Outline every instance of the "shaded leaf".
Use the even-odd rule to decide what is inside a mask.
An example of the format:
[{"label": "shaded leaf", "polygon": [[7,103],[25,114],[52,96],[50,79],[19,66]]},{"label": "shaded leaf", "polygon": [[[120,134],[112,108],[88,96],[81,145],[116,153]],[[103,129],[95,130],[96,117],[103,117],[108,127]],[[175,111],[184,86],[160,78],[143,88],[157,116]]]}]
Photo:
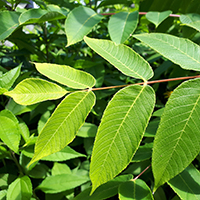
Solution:
[{"label": "shaded leaf", "polygon": [[152,195],[152,193],[150,189],[146,183],[143,180],[139,179],[135,179],[137,180],[132,180],[124,183],[119,186],[119,199],[122,200],[132,200],[130,199],[137,200],[152,200],[154,199]]},{"label": "shaded leaf", "polygon": [[80,176],[72,174],[59,174],[61,175],[50,176],[44,179],[41,184],[36,188],[39,189],[46,193],[56,193],[68,190],[73,189],[76,187],[81,185],[89,181],[89,178],[86,176]]},{"label": "shaded leaf", "polygon": [[32,186],[31,181],[28,176],[25,176],[18,178],[13,182],[10,184],[7,192],[7,200],[26,200],[31,198],[32,194]]},{"label": "shaded leaf", "polygon": [[96,81],[95,80],[93,76],[83,71],[75,69],[71,67],[65,65],[61,65],[45,63],[33,63],[35,64],[37,69],[40,73],[57,82],[72,88],[79,89],[81,89],[90,88],[94,86]]},{"label": "shaded leaf", "polygon": [[77,136],[85,138],[91,137],[95,137],[96,135],[97,130],[97,126],[94,124],[88,123],[84,123],[84,124],[79,130],[77,134]]},{"label": "shaded leaf", "polygon": [[151,22],[154,24],[155,24],[156,27],[158,27],[160,23],[166,19],[171,13],[172,15],[172,11],[168,10],[169,11],[157,12],[149,12],[146,14],[146,18]]},{"label": "shaded leaf", "polygon": [[[112,179],[124,169],[126,168],[131,161],[133,156],[138,148],[144,133],[155,104],[155,98],[153,89],[149,86],[145,86],[133,85],[134,86],[129,86],[121,90],[117,93],[109,103],[105,111],[100,124],[95,141],[91,161],[90,172],[90,176],[93,186],[92,193],[100,185]],[[147,99],[149,100],[146,104],[142,103]]]},{"label": "shaded leaf", "polygon": [[0,77],[0,87],[7,89],[10,89],[13,84],[18,77],[20,73],[21,67],[22,64],[19,65],[19,66],[7,72]]},{"label": "shaded leaf", "polygon": [[200,15],[196,13],[188,13],[190,14],[182,15],[180,17],[181,24],[182,22],[184,26],[185,25],[193,28],[197,30],[198,31],[200,31]]},{"label": "shaded leaf", "polygon": [[124,5],[129,4],[133,3],[129,0],[126,1],[122,0],[103,0],[105,1],[101,1],[101,2],[98,6],[98,7],[102,7],[111,5],[120,4],[126,4]]},{"label": "shaded leaf", "polygon": [[90,195],[91,187],[85,190],[75,197],[73,200],[99,200],[108,199],[108,198],[113,196],[117,194],[118,192],[118,188],[120,185],[121,184],[133,178],[134,177],[130,174],[126,175],[123,175],[119,176],[112,180],[102,185],[98,188],[95,191],[92,195]]},{"label": "shaded leaf", "polygon": [[167,34],[157,33],[151,33],[149,34],[144,34],[136,35],[132,36],[140,40],[145,43],[165,57],[172,61],[173,62],[181,66],[183,69],[194,70],[200,71],[200,58],[199,54],[200,50],[200,46],[187,39],[181,38]]},{"label": "shaded leaf", "polygon": [[13,11],[4,11],[0,12],[0,28],[1,26],[0,33],[0,40],[2,40],[6,38],[11,35],[14,31],[19,25],[18,19],[21,13]]},{"label": "shaded leaf", "polygon": [[54,163],[54,165],[51,171],[52,175],[52,176],[62,174],[71,174],[71,169],[64,163]]},{"label": "shaded leaf", "polygon": [[139,14],[138,11],[134,11],[136,12],[121,12],[116,14],[111,17],[108,23],[108,30],[111,38],[113,42],[114,42],[117,44],[123,44],[130,36],[133,33],[137,26]]},{"label": "shaded leaf", "polygon": [[67,37],[67,42],[68,40],[67,46],[69,46],[76,43],[80,41],[84,38],[84,36],[88,34],[97,23],[99,23],[103,16],[99,15],[96,13],[91,9],[87,7],[83,7],[81,6],[72,10],[69,14],[65,22],[65,30]]},{"label": "shaded leaf", "polygon": [[92,91],[86,92],[81,91],[72,93],[65,98],[58,106],[52,115],[49,119],[44,127],[41,132],[36,143],[34,156],[31,162],[32,163],[42,158],[61,150],[74,139],[76,134],[81,126],[82,126],[87,116],[91,110],[95,103],[95,96]]},{"label": "shaded leaf", "polygon": [[153,72],[151,66],[142,57],[127,46],[123,45],[124,44],[117,45],[113,42],[108,40],[91,39],[93,38],[84,37],[85,42],[89,45],[88,46],[98,53],[101,56],[108,61],[115,67],[119,70],[126,75],[136,78],[144,80],[144,81],[149,79],[153,76]]},{"label": "shaded leaf", "polygon": [[198,154],[200,149],[200,142],[198,138],[200,137],[200,108],[200,88],[199,90],[200,79],[195,79],[184,82],[180,85],[174,90],[169,99],[165,107],[164,113],[161,118],[160,124],[157,131],[154,142],[152,160],[152,167],[155,180],[155,184],[154,191],[161,185],[168,181],[185,169],[193,160]]},{"label": "shaded leaf", "polygon": [[200,178],[200,172],[191,164],[181,173],[179,174],[168,182],[168,183],[173,190],[178,194],[181,199],[185,199],[185,200],[189,199],[193,199],[200,200],[200,186],[199,182]]},{"label": "shaded leaf", "polygon": [[18,128],[18,124],[12,120],[7,117],[3,116],[0,116],[0,139],[12,150],[17,153],[18,152],[20,137],[20,132]]},{"label": "shaded leaf", "polygon": [[20,82],[12,91],[6,92],[3,94],[12,97],[16,103],[24,105],[29,105],[33,104],[47,100],[51,100],[60,98],[66,94],[67,92],[66,90],[59,86],[53,83],[37,78],[29,78]]}]

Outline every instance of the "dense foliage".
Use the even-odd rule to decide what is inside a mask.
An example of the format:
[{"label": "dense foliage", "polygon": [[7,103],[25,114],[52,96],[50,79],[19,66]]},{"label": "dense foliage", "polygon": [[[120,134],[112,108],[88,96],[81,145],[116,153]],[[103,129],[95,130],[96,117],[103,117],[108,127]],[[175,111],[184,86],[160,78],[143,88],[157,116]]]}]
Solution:
[{"label": "dense foliage", "polygon": [[175,200],[182,199],[187,200],[200,199],[200,155],[200,78],[199,74],[200,68],[200,5],[198,0],[179,1],[141,0],[87,0],[83,1],[65,0],[37,0],[33,1],[19,0],[9,0],[0,2],[0,113],[0,199],[15,200],[35,199],[82,200],[121,199],[119,200],[136,199]]}]

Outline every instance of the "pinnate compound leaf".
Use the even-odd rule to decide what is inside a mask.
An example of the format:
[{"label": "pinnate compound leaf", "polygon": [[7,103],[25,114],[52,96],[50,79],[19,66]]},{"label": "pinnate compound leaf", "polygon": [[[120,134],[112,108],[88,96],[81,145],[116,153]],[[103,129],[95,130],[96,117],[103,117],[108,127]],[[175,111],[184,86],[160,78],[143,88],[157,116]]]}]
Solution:
[{"label": "pinnate compound leaf", "polygon": [[103,16],[99,15],[96,13],[91,9],[87,7],[83,7],[81,6],[72,10],[69,14],[65,22],[65,31],[67,36],[67,40],[68,42],[67,46],[69,46],[76,43],[80,41],[84,38],[84,36],[88,34],[97,23],[99,23]]},{"label": "pinnate compound leaf", "polygon": [[200,32],[200,15],[196,13],[188,13],[190,14],[182,15],[180,17],[181,24],[182,22],[184,26],[185,25],[193,28]]},{"label": "pinnate compound leaf", "polygon": [[90,88],[94,86],[96,81],[95,80],[93,76],[83,71],[75,69],[71,67],[65,65],[61,65],[45,63],[34,63],[36,66],[36,68],[40,73],[57,82],[72,88],[79,89],[81,89]]},{"label": "pinnate compound leaf", "polygon": [[0,114],[0,139],[12,150],[17,153],[19,148],[20,136],[20,131],[17,123],[11,119],[5,116],[1,116]]},{"label": "pinnate compound leaf", "polygon": [[[130,163],[133,156],[138,148],[146,128],[155,104],[155,95],[153,89],[147,85],[145,86],[133,85],[135,86],[129,86],[119,91],[113,98],[109,103],[105,111],[100,125],[97,134],[94,145],[91,161],[90,172],[90,176],[93,186],[92,193],[100,185],[112,179],[122,171]],[[143,102],[148,99],[145,104]]]},{"label": "pinnate compound leaf", "polygon": [[185,82],[175,89],[171,95],[167,103],[163,114],[161,118],[160,124],[157,131],[154,142],[152,160],[152,167],[155,180],[155,184],[154,191],[161,185],[168,181],[184,170],[194,159],[198,155],[200,148],[200,140],[199,142],[200,134],[200,90],[199,86],[200,82],[200,79],[194,79]]},{"label": "pinnate compound leaf", "polygon": [[10,88],[13,84],[20,74],[21,68],[21,63],[19,66],[7,72],[0,77],[0,87],[7,89],[11,89]]},{"label": "pinnate compound leaf", "polygon": [[145,43],[165,57],[172,61],[173,62],[179,65],[184,69],[200,71],[200,46],[187,39],[181,38],[167,34],[157,33],[152,33],[148,34],[144,34],[134,35],[134,37]]},{"label": "pinnate compound leaf", "polygon": [[57,193],[72,189],[85,183],[89,181],[89,177],[85,176],[80,176],[73,174],[60,174],[58,175],[50,176],[44,179],[41,184],[36,188],[39,189],[46,193]]},{"label": "pinnate compound leaf", "polygon": [[95,96],[92,91],[86,92],[81,91],[72,93],[65,98],[58,106],[42,130],[37,140],[35,148],[35,153],[29,165],[34,162],[42,158],[59,151],[69,144],[75,137],[76,134],[80,128],[83,124],[87,116],[91,110],[95,103]]},{"label": "pinnate compound leaf", "polygon": [[7,192],[7,200],[24,200],[31,199],[32,193],[32,186],[31,181],[28,176],[25,176],[18,178],[13,182],[10,184]]},{"label": "pinnate compound leaf", "polygon": [[53,83],[37,78],[28,78],[19,83],[12,91],[6,92],[3,94],[12,97],[16,103],[23,105],[29,105],[48,100],[51,100],[60,98],[66,94],[67,92],[66,90],[59,86]]},{"label": "pinnate compound leaf", "polygon": [[9,11],[1,11],[0,14],[0,20],[1,18],[0,23],[0,40],[2,40],[6,38],[11,35],[14,31],[19,25],[18,19],[20,15],[20,13],[19,12]]},{"label": "pinnate compound leaf", "polygon": [[200,200],[200,186],[199,182],[200,178],[200,172],[191,164],[181,173],[179,174],[168,182],[168,183],[173,190],[178,194],[181,199],[186,199],[184,200],[191,199]]},{"label": "pinnate compound leaf", "polygon": [[149,12],[146,14],[146,18],[151,22],[154,24],[155,24],[156,27],[158,27],[160,23],[166,19],[171,13],[172,15],[172,11],[168,10],[169,11],[157,12]]},{"label": "pinnate compound leaf", "polygon": [[128,76],[134,77],[135,78],[144,80],[144,81],[149,79],[153,76],[153,72],[151,66],[142,57],[127,46],[123,45],[124,44],[117,45],[113,42],[108,40],[91,39],[93,38],[84,37],[85,42],[89,45],[88,46],[98,53],[101,56],[109,62],[115,67],[123,73]]},{"label": "pinnate compound leaf", "polygon": [[124,183],[119,186],[119,199],[122,200],[128,200],[132,199],[139,200],[152,200],[154,199],[152,195],[152,193],[150,189],[146,183],[143,180],[139,179],[135,179],[137,180],[132,180]]},{"label": "pinnate compound leaf", "polygon": [[114,42],[117,44],[123,44],[130,36],[134,31],[136,29],[138,21],[138,15],[139,17],[138,11],[134,11],[136,12],[121,12],[114,15],[110,18],[108,25],[108,30],[111,38],[113,42]]}]

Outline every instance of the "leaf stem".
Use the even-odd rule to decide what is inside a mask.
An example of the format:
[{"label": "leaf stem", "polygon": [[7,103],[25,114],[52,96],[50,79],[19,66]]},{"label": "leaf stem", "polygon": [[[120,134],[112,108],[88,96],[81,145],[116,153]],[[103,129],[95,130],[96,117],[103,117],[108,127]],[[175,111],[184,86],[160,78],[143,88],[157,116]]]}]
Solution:
[{"label": "leaf stem", "polygon": [[111,89],[125,87],[131,85],[144,85],[145,83],[147,84],[151,84],[165,82],[175,81],[180,80],[184,80],[196,78],[200,78],[200,75],[195,75],[197,76],[180,77],[176,78],[164,79],[151,81],[143,82],[132,84],[121,85],[113,86],[103,87],[99,88],[95,88],[89,89],[93,91],[98,90],[102,90]]},{"label": "leaf stem", "polygon": [[141,175],[151,167],[151,165],[148,166],[137,176],[133,179],[132,180],[134,181],[140,177]]}]

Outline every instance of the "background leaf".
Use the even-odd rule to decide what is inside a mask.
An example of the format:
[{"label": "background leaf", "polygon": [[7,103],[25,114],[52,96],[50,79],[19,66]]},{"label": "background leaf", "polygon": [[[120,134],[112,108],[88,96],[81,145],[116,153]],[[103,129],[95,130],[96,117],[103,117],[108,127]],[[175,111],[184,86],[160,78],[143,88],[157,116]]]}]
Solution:
[{"label": "background leaf", "polygon": [[65,65],[61,65],[45,63],[33,63],[35,64],[37,69],[40,73],[57,82],[72,88],[79,89],[81,89],[90,88],[94,86],[96,81],[95,80],[93,76],[83,71],[75,69],[71,67]]},{"label": "background leaf", "polygon": [[171,95],[167,103],[163,114],[161,118],[161,121],[156,134],[154,142],[152,160],[152,167],[155,180],[155,184],[154,191],[161,185],[168,181],[175,176],[185,169],[193,160],[199,152],[200,148],[200,143],[198,138],[200,137],[200,120],[199,122],[200,114],[200,88],[199,90],[200,79],[194,79],[185,82],[175,89]]},{"label": "background leaf", "polygon": [[99,15],[93,11],[93,10],[87,7],[84,7],[80,6],[80,7],[73,9],[69,14],[65,22],[65,30],[67,37],[67,42],[68,40],[67,46],[69,46],[78,42],[82,40],[84,36],[88,34],[97,23],[99,23],[103,16]]},{"label": "background leaf", "polygon": [[180,17],[181,24],[182,22],[184,26],[185,25],[193,28],[200,32],[200,15],[196,13],[188,13],[190,14],[182,15]]},{"label": "background leaf", "polygon": [[21,13],[12,11],[4,11],[0,12],[0,28],[1,26],[0,33],[0,40],[2,40],[6,38],[11,35],[14,31],[19,25],[18,19]]},{"label": "background leaf", "polygon": [[7,200],[26,200],[31,198],[32,194],[32,186],[31,181],[28,176],[25,176],[18,178],[13,182],[9,186],[7,193]]},{"label": "background leaf", "polygon": [[95,103],[95,95],[91,92],[83,92],[79,91],[81,92],[76,92],[72,93],[65,98],[58,106],[52,115],[47,122],[40,134],[36,143],[34,156],[31,162],[32,163],[42,158],[59,151],[62,149],[74,139],[76,134],[79,129],[83,124],[87,116],[91,110]]},{"label": "background leaf", "polygon": [[119,186],[119,199],[122,200],[128,200],[132,199],[137,200],[152,200],[154,199],[152,195],[152,193],[150,189],[146,183],[143,180],[139,179],[135,179],[137,180],[132,180],[124,183]]},{"label": "background leaf", "polygon": [[123,45],[124,44],[116,45],[115,43],[108,40],[104,40],[94,39],[86,37],[84,37],[85,42],[87,43],[90,48],[91,48],[108,61],[115,67],[119,70],[126,75],[144,80],[148,80],[149,79],[153,76],[153,72],[151,66],[142,57],[127,46]]},{"label": "background leaf", "polygon": [[179,174],[168,182],[168,183],[173,190],[178,194],[181,199],[185,199],[185,200],[189,199],[193,199],[200,200],[200,182],[199,184],[200,177],[200,173],[191,163],[183,172]]},{"label": "background leaf", "polygon": [[155,24],[156,27],[158,27],[160,23],[166,19],[171,13],[172,15],[172,11],[168,10],[169,11],[157,12],[149,12],[146,14],[146,18],[151,22],[154,24]]},{"label": "background leaf", "polygon": [[[134,86],[129,86],[119,91],[113,98],[109,103],[105,111],[100,124],[95,141],[91,160],[90,173],[90,177],[93,185],[92,192],[100,185],[112,179],[124,169],[125,169],[130,162],[133,156],[138,148],[142,138],[150,117],[154,107],[155,99],[154,92],[151,87],[147,86],[132,85]],[[148,99],[148,103],[143,104],[144,99]]]},{"label": "background leaf", "polygon": [[80,176],[72,174],[59,174],[61,175],[50,176],[44,179],[41,184],[37,187],[37,189],[41,189],[43,192],[48,193],[56,193],[72,189],[76,187],[81,185],[86,182],[89,181],[89,177],[85,176]]},{"label": "background leaf", "polygon": [[108,23],[108,30],[111,38],[113,42],[114,42],[117,44],[123,44],[130,36],[133,33],[137,26],[138,22],[138,18],[139,16],[138,11],[134,11],[136,12],[121,12],[116,14],[111,17]]},{"label": "background leaf", "polygon": [[63,96],[67,93],[67,91],[61,87],[53,83],[37,78],[29,78],[20,82],[12,91],[6,92],[3,94],[12,97],[16,103],[24,105],[29,105],[33,104],[47,100],[57,99],[62,97]]},{"label": "background leaf", "polygon": [[165,57],[172,61],[173,62],[179,65],[184,69],[200,71],[200,59],[199,55],[200,49],[199,45],[198,45],[187,39],[181,38],[167,34],[157,33],[149,33],[151,34],[146,34],[134,35],[134,37],[145,43]]}]

